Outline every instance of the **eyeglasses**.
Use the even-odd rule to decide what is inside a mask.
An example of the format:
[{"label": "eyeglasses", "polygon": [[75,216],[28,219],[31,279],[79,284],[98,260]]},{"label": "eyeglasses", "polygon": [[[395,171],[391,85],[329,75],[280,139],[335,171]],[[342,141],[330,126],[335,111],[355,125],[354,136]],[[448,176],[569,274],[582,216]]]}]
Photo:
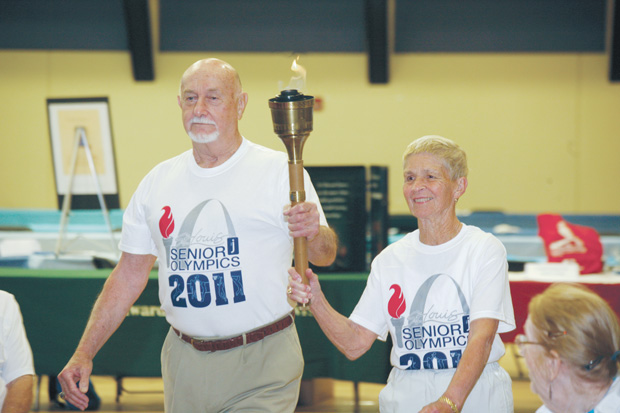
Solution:
[{"label": "eyeglasses", "polygon": [[[525,345],[529,344],[534,345],[539,345],[545,347],[547,346],[542,343],[535,342],[529,341],[526,335],[522,334],[518,334],[515,338],[515,344],[517,345],[518,353],[520,356],[524,357],[524,349]],[[587,364],[582,366],[587,372],[593,369],[603,360],[604,356],[600,356],[588,362]],[[550,333],[549,334],[550,337],[555,338],[563,336],[567,334],[567,332],[563,331],[562,332]]]},{"label": "eyeglasses", "polygon": [[534,345],[539,345],[545,347],[545,345],[541,343],[529,341],[528,340],[527,336],[523,334],[518,334],[515,338],[515,344],[517,345],[518,353],[520,356],[524,356],[524,349],[525,345],[529,344]]},{"label": "eyeglasses", "polygon": [[603,359],[604,357],[602,356],[600,356],[590,361],[585,365],[583,367],[586,371],[590,371],[596,367]]},{"label": "eyeglasses", "polygon": [[[517,344],[518,348],[519,355],[523,356],[524,345],[529,344],[540,345],[546,348],[548,347],[545,344],[541,343],[528,341],[527,337],[523,334],[518,334],[515,338],[515,344]],[[567,331],[550,331],[546,333],[549,338],[553,339],[568,335]]]}]

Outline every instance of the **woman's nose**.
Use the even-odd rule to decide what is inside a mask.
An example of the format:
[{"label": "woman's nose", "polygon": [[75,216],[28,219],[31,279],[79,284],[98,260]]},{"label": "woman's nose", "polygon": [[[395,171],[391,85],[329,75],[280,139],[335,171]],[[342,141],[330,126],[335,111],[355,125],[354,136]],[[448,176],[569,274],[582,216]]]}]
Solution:
[{"label": "woman's nose", "polygon": [[417,192],[425,188],[425,184],[421,181],[417,180],[413,183],[413,190]]}]

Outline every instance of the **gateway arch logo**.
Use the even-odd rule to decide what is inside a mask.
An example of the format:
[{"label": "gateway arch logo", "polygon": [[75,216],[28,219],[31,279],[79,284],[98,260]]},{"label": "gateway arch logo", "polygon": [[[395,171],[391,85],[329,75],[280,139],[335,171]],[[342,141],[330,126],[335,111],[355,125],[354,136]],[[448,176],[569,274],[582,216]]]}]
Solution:
[{"label": "gateway arch logo", "polygon": [[[167,264],[168,268],[174,270],[190,269],[187,263],[199,260],[213,261],[225,257],[236,256],[239,252],[239,241],[233,224],[227,209],[219,200],[210,199],[200,203],[189,212],[182,224],[176,238],[172,236],[175,226],[175,221],[170,207],[166,206],[162,208],[163,213],[158,224],[166,252]],[[204,208],[211,203],[219,205],[226,228],[226,232],[216,232],[209,234],[195,233],[196,224]]]},{"label": "gateway arch logo", "polygon": [[[172,306],[184,308],[204,308],[211,305],[222,306],[246,301],[243,283],[243,274],[241,266],[240,247],[234,226],[226,207],[219,200],[209,199],[198,204],[186,215],[177,233],[173,236],[176,225],[172,210],[167,206],[162,208],[163,214],[158,223],[166,251],[169,293]],[[232,286],[232,298],[228,295]]]},{"label": "gateway arch logo", "polygon": [[[403,355],[400,361],[410,369],[449,368],[451,359],[452,368],[457,366],[462,353],[460,349],[465,347],[469,330],[469,317],[470,309],[464,294],[456,281],[448,275],[439,273],[432,276],[423,283],[417,292],[412,302],[407,317],[401,317],[405,312],[405,298],[396,284],[390,287],[394,292],[388,304],[388,311],[391,317],[391,321],[395,328],[395,344],[399,349],[415,351],[418,355],[412,353]],[[459,303],[454,306],[449,306],[442,305],[442,311],[433,307],[437,300],[428,300],[431,289],[436,283],[435,288],[454,288],[457,294]],[[441,279],[448,281],[436,284]]]}]

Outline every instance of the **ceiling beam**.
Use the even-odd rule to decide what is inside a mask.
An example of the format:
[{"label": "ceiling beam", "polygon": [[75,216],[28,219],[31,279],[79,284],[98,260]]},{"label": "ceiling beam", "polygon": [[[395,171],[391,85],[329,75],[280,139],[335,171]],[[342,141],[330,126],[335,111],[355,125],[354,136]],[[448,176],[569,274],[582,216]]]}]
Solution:
[{"label": "ceiling beam", "polygon": [[366,45],[367,45],[369,79],[371,83],[388,83],[390,71],[390,57],[393,49],[395,0],[365,0]]},{"label": "ceiling beam", "polygon": [[129,50],[131,55],[133,75],[136,81],[150,81],[154,80],[153,56],[151,38],[150,16],[149,11],[148,0],[123,0],[124,14],[127,32]]},{"label": "ceiling beam", "polygon": [[608,12],[611,14],[611,22],[608,18],[609,29],[610,31],[609,40],[609,80],[613,82],[620,81],[620,8],[615,0],[610,0]]}]

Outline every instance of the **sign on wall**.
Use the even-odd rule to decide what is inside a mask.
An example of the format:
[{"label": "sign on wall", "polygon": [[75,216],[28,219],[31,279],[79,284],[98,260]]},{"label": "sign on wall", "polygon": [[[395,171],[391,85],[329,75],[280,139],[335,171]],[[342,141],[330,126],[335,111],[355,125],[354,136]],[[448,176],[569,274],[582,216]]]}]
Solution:
[{"label": "sign on wall", "polygon": [[[97,197],[100,188],[108,208],[119,208],[118,192],[108,99],[104,98],[47,99],[50,134],[58,204],[60,209],[65,196],[71,191],[73,209],[88,209],[101,208]],[[96,173],[98,184],[93,177],[93,169]]]}]

